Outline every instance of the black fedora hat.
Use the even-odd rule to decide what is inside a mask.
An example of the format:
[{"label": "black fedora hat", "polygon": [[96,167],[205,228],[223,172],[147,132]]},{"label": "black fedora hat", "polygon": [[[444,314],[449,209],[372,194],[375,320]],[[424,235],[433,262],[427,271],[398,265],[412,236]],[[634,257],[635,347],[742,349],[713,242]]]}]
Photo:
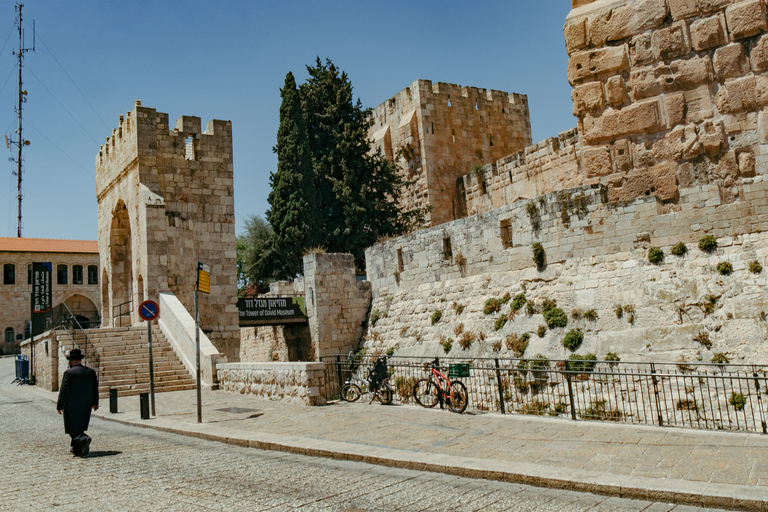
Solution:
[{"label": "black fedora hat", "polygon": [[68,360],[81,360],[83,359],[83,355],[80,349],[76,348],[72,349],[67,357]]}]

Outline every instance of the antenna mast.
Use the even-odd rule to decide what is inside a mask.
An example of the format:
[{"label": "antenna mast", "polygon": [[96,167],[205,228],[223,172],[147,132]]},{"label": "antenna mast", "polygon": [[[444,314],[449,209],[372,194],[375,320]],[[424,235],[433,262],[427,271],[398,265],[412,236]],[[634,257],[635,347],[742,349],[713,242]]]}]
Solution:
[{"label": "antenna mast", "polygon": [[19,38],[19,44],[18,51],[13,53],[18,59],[18,99],[17,114],[18,118],[17,139],[11,143],[18,145],[18,154],[15,160],[17,164],[17,194],[18,212],[17,237],[22,237],[22,168],[23,164],[22,153],[23,147],[31,143],[24,139],[22,133],[23,124],[22,119],[23,104],[26,102],[27,91],[23,89],[22,71],[24,55],[29,51],[35,51],[34,36],[34,24],[33,27],[33,48],[24,48],[24,34],[22,26],[22,12],[23,4],[19,3],[15,7],[17,14],[17,23]]}]

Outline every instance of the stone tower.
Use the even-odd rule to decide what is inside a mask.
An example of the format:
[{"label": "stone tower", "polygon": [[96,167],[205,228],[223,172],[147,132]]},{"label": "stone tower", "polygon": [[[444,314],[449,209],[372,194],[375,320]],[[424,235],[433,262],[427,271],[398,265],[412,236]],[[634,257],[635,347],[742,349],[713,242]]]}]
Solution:
[{"label": "stone tower", "polygon": [[369,133],[374,149],[381,152],[391,161],[395,161],[413,183],[403,195],[402,201],[406,208],[433,207],[427,216],[430,225],[434,226],[462,216],[456,211],[457,180],[477,164],[484,165],[521,150],[531,144],[531,130],[527,96],[499,91],[418,80],[373,110],[373,124]]},{"label": "stone tower", "polygon": [[195,270],[197,258],[211,267],[211,294],[199,294],[200,326],[218,349],[232,361],[238,360],[239,332],[236,298],[237,294],[231,121],[211,120],[203,133],[200,118],[184,116],[178,119],[174,130],[169,130],[168,115],[146,107],[136,100],[134,110],[119,118],[119,125],[101,147],[96,159],[96,185],[98,208],[98,238],[102,275],[102,317],[104,326],[139,322],[137,304],[146,299],[157,300],[160,292],[173,292],[192,315],[194,311]]}]

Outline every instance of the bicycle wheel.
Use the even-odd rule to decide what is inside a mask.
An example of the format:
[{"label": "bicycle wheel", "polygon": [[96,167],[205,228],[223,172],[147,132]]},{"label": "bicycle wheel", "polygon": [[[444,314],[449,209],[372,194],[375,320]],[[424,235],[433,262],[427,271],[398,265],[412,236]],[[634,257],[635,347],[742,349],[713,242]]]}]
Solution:
[{"label": "bicycle wheel", "polygon": [[387,386],[381,385],[376,391],[376,398],[380,401],[382,405],[388,405],[392,402],[393,396],[392,392]]},{"label": "bicycle wheel", "polygon": [[458,381],[452,381],[450,385],[450,399],[448,404],[451,410],[456,413],[462,413],[466,410],[468,403],[468,397],[466,388],[462,382]]},{"label": "bicycle wheel", "polygon": [[341,399],[348,402],[354,402],[359,399],[361,395],[361,391],[359,387],[355,384],[346,383],[341,389],[340,392]]},{"label": "bicycle wheel", "polygon": [[418,404],[426,408],[433,408],[438,402],[438,396],[439,390],[436,384],[427,379],[420,379],[415,384],[413,390],[413,397]]}]

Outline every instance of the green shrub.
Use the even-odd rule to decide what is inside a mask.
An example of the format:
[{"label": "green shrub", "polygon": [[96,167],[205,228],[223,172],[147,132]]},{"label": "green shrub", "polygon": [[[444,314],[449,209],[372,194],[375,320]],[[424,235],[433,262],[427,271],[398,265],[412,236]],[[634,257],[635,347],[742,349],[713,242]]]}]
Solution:
[{"label": "green shrub", "polygon": [[546,257],[544,249],[540,242],[533,242],[532,247],[532,258],[537,267],[540,268],[544,266],[545,261]]},{"label": "green shrub", "polygon": [[692,339],[708,349],[711,349],[712,343],[709,337],[709,334],[705,331],[700,331],[695,337],[694,335]]},{"label": "green shrub", "polygon": [[534,358],[529,361],[528,366],[530,370],[544,370],[550,368],[550,363],[549,359],[542,354],[539,353],[534,356]]},{"label": "green shrub", "polygon": [[462,335],[458,340],[459,345],[465,350],[469,348],[475,340],[475,335],[469,331],[465,331]]},{"label": "green shrub", "polygon": [[529,299],[526,303],[526,312],[528,316],[533,316],[531,315],[535,314],[536,310],[535,302]]},{"label": "green shrub", "polygon": [[596,364],[597,359],[596,354],[588,353],[584,355],[572,354],[568,359],[570,362],[569,367],[571,371],[582,372],[588,372],[592,370]]},{"label": "green shrub", "polygon": [[620,360],[619,356],[615,353],[611,352],[609,352],[604,356],[604,361],[609,362],[619,362]]},{"label": "green shrub", "polygon": [[529,343],[530,334],[526,333],[519,335],[516,333],[512,333],[506,337],[505,344],[508,350],[512,351],[517,358],[523,357]]},{"label": "green shrub", "polygon": [[746,403],[746,397],[740,393],[732,392],[732,393],[729,399],[729,403],[737,410],[743,410]]},{"label": "green shrub", "polygon": [[433,325],[437,323],[441,319],[443,311],[440,309],[436,309],[433,313],[431,317],[431,324]]},{"label": "green shrub", "polygon": [[391,347],[387,349],[386,354],[389,357],[393,355],[395,350],[395,348],[393,347]]},{"label": "green shrub", "polygon": [[593,308],[590,309],[584,312],[583,316],[586,320],[595,322],[599,317],[597,310]]},{"label": "green shrub", "polygon": [[526,211],[529,217],[535,217],[539,212],[538,208],[535,203],[532,201],[526,204]]},{"label": "green shrub", "polygon": [[730,362],[730,360],[725,353],[714,353],[713,352],[712,357],[710,362],[716,364],[726,364]]},{"label": "green shrub", "polygon": [[716,238],[712,234],[703,236],[699,241],[698,244],[699,249],[705,252],[710,253],[717,249],[718,245]]},{"label": "green shrub", "polygon": [[465,307],[463,304],[458,303],[454,302],[452,306],[457,315],[461,315]]},{"label": "green shrub", "polygon": [[673,246],[670,251],[672,255],[679,256],[684,256],[687,252],[687,248],[686,244],[682,242],[679,242]]},{"label": "green shrub", "polygon": [[544,325],[540,325],[537,330],[537,334],[539,338],[543,338],[545,335],[547,331],[547,327]]},{"label": "green shrub", "polygon": [[655,264],[659,264],[663,262],[664,258],[664,253],[662,249],[658,247],[651,246],[648,251],[647,257],[650,263]]},{"label": "green shrub", "polygon": [[445,353],[449,353],[450,352],[452,348],[452,344],[453,340],[450,338],[443,336],[440,342],[442,346]]},{"label": "green shrub", "polygon": [[722,275],[728,275],[733,272],[733,268],[730,262],[722,262],[718,263],[717,268],[718,272]]},{"label": "green shrub", "polygon": [[501,303],[495,298],[489,298],[485,303],[483,310],[484,314],[489,315],[493,313],[499,312],[501,308]]},{"label": "green shrub", "polygon": [[582,318],[582,310],[577,308],[572,310],[571,311],[571,318],[574,320],[578,320]]},{"label": "green shrub", "polygon": [[754,274],[760,274],[762,271],[762,266],[756,259],[749,264],[749,270]]},{"label": "green shrub", "polygon": [[614,312],[617,318],[617,319],[621,319],[623,316],[623,307],[620,305],[616,305],[614,308]]},{"label": "green shrub", "polygon": [[511,310],[518,311],[524,307],[526,303],[526,298],[524,294],[516,294],[512,300],[511,306]]},{"label": "green shrub", "polygon": [[499,300],[500,304],[506,304],[510,301],[511,297],[509,293],[505,293],[503,297],[500,299]]},{"label": "green shrub", "polygon": [[548,328],[551,329],[559,327],[564,327],[567,325],[568,319],[564,311],[556,306],[556,302],[549,299],[545,299],[542,306],[542,313]]},{"label": "green shrub", "polygon": [[562,340],[562,344],[564,347],[572,352],[576,351],[581,345],[583,341],[584,337],[583,332],[579,329],[571,329],[565,336]]},{"label": "green shrub", "polygon": [[494,324],[494,331],[498,331],[503,328],[507,321],[507,315],[501,314],[496,320]]}]

